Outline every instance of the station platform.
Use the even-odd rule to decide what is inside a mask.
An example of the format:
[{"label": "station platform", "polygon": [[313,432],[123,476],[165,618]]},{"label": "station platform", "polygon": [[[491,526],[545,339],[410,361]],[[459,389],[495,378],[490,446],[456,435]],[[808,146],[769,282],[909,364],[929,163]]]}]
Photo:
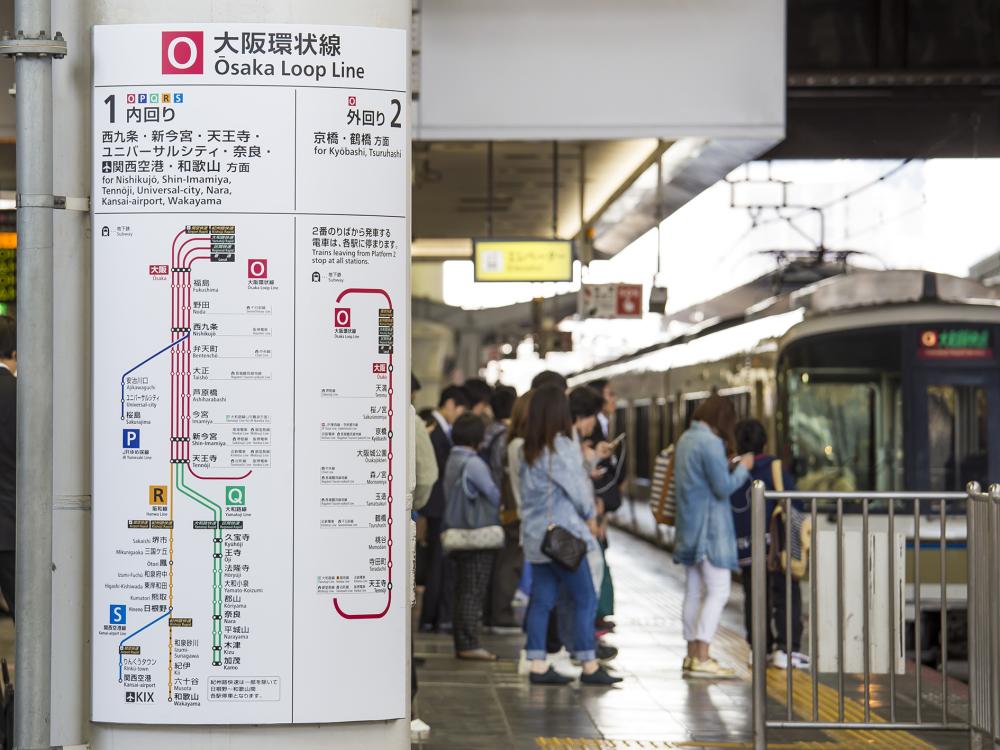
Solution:
[{"label": "station platform", "polygon": [[[417,715],[432,727],[429,740],[412,745],[414,750],[544,749],[555,750],[649,750],[671,748],[732,750],[751,747],[751,692],[748,648],[742,634],[742,589],[736,584],[712,652],[720,661],[738,669],[738,679],[721,681],[686,680],[680,668],[686,650],[681,631],[683,572],[664,550],[619,529],[610,530],[608,558],[615,582],[617,628],[605,640],[621,650],[611,666],[625,681],[611,688],[531,686],[517,666],[524,635],[483,635],[483,645],[501,656],[497,663],[463,662],[454,658],[451,635],[417,634],[414,655],[425,660],[418,670]],[[834,750],[878,747],[923,750],[969,747],[967,735],[846,730],[826,733],[788,729],[769,737],[769,747]],[[768,669],[768,716],[784,716],[785,670]],[[793,701],[796,713],[812,711],[809,673],[794,672]],[[819,694],[820,719],[834,720],[837,712],[837,688],[821,683]],[[864,709],[853,681],[844,692],[847,717]],[[873,684],[874,712],[885,693]],[[555,666],[568,674],[573,667],[568,660]],[[933,679],[925,678],[925,691],[935,691]]]}]

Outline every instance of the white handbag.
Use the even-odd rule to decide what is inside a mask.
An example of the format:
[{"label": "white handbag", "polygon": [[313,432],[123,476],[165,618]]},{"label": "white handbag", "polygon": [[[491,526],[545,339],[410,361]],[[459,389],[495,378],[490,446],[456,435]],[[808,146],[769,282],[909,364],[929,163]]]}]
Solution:
[{"label": "white handbag", "polygon": [[445,552],[460,551],[487,550],[501,549],[504,545],[505,539],[503,528],[499,525],[495,525],[472,529],[449,528],[441,533],[441,542]]}]

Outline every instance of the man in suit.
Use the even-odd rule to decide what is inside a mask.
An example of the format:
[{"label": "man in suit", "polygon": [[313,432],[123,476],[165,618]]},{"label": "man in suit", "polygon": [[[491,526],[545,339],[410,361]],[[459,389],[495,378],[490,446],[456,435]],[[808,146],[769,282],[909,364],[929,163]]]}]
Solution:
[{"label": "man in suit", "polygon": [[452,446],[451,427],[469,406],[469,399],[462,387],[453,385],[445,388],[441,394],[438,408],[432,413],[436,423],[430,435],[438,467],[438,478],[431,491],[430,498],[420,512],[427,522],[426,541],[430,549],[427,577],[420,618],[420,630],[425,632],[450,630],[452,622],[452,605],[454,582],[453,562],[445,556],[441,543],[442,521],[445,505],[445,496],[443,484],[444,470]]},{"label": "man in suit", "polygon": [[0,316],[0,589],[8,605],[12,618],[15,611],[15,543],[16,529],[15,518],[16,496],[16,418],[17,414],[16,401],[17,390],[16,381],[17,363],[16,348],[16,323],[10,316]]}]

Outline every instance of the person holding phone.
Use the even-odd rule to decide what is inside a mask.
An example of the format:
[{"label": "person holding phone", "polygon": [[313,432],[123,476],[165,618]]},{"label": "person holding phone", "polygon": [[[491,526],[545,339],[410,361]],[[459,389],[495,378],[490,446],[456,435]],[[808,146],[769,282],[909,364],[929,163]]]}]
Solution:
[{"label": "person holding phone", "polygon": [[735,533],[729,499],[732,493],[749,479],[754,457],[747,453],[731,464],[728,454],[734,444],[735,408],[728,399],[713,394],[694,411],[691,425],[678,440],[675,453],[675,488],[677,507],[674,561],[686,567],[686,587],[683,608],[683,632],[689,648],[682,667],[685,678],[734,678],[735,670],[721,665],[710,656],[710,648],[730,593],[732,571],[739,571]]}]

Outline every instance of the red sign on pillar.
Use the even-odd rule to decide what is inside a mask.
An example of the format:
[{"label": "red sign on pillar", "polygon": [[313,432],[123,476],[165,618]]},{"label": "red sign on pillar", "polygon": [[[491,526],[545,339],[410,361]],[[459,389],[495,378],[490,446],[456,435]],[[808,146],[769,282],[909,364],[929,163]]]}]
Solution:
[{"label": "red sign on pillar", "polygon": [[616,317],[621,318],[642,318],[642,285],[636,284],[618,284],[616,292]]}]

